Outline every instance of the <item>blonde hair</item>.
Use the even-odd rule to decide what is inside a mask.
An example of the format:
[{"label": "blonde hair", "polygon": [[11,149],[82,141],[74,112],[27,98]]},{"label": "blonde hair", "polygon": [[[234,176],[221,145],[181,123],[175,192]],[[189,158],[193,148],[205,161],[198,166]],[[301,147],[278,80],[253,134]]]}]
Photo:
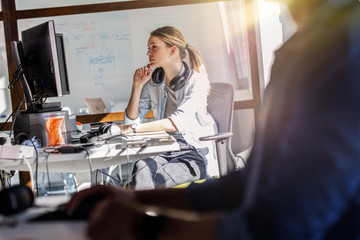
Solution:
[{"label": "blonde hair", "polygon": [[185,59],[186,55],[186,50],[188,50],[190,63],[190,67],[197,71],[198,72],[207,75],[200,52],[194,47],[186,43],[185,39],[183,35],[177,28],[170,26],[165,26],[160,28],[159,28],[151,32],[151,36],[155,36],[159,38],[163,41],[170,47],[175,45],[179,50],[181,60]]}]

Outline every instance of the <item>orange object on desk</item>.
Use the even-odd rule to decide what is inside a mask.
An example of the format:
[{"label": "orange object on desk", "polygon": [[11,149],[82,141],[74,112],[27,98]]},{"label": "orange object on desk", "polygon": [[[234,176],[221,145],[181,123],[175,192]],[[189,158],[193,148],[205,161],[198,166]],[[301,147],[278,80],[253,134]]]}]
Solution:
[{"label": "orange object on desk", "polygon": [[65,143],[61,128],[62,123],[64,119],[62,118],[57,118],[51,117],[47,120],[46,124],[46,128],[48,136],[48,146],[57,146]]}]

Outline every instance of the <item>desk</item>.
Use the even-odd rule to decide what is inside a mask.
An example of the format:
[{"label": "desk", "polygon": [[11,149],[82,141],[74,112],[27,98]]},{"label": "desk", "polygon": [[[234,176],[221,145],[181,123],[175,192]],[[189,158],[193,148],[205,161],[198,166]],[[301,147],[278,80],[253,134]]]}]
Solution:
[{"label": "desk", "polygon": [[[88,149],[88,153],[84,151],[77,153],[46,153],[44,148],[38,149],[38,171],[43,172],[47,172],[47,166],[49,171],[54,172],[72,172],[90,170],[89,160],[91,162],[92,170],[106,168],[113,165],[127,163],[166,152],[179,150],[179,146],[173,137],[162,130],[161,132],[139,133],[128,137],[125,142],[122,140],[116,143],[97,143]],[[13,154],[10,153],[2,154],[3,158],[0,157],[0,169],[8,171],[12,170],[29,171],[27,160],[34,171],[36,166],[36,155],[33,147],[21,146],[8,146],[15,149]],[[154,140],[161,140],[161,143],[154,143]]]},{"label": "desk", "polygon": [[66,240],[86,240],[85,234],[86,228],[86,221],[67,221],[45,222],[27,223],[26,220],[40,214],[52,209],[61,203],[67,202],[69,198],[66,196],[52,196],[50,197],[44,197],[36,198],[36,205],[41,206],[37,208],[31,208],[20,214],[5,218],[0,215],[0,222],[15,220],[19,220],[20,221],[18,225],[14,227],[0,226],[0,240]]},{"label": "desk", "polygon": [[86,235],[85,237],[86,222],[76,221],[68,221],[70,222],[58,221],[60,222],[36,223],[25,223],[18,226],[14,228],[4,227],[0,227],[1,235],[0,240],[87,240]]}]

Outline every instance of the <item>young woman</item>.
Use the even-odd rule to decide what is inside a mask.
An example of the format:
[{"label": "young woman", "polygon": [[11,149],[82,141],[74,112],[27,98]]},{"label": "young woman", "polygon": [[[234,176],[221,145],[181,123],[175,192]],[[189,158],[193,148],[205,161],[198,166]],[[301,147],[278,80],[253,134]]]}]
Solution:
[{"label": "young woman", "polygon": [[[176,152],[170,152],[153,157],[137,161],[133,172],[135,189],[149,189],[157,187],[168,187],[218,174],[215,147],[213,142],[199,142],[199,137],[215,134],[217,130],[216,124],[211,116],[207,111],[207,97],[210,85],[199,52],[185,41],[184,37],[178,29],[170,26],[166,26],[152,31],[148,43],[148,50],[149,64],[136,70],[134,76],[131,97],[125,112],[125,125],[121,127],[123,133],[132,132],[140,132],[164,130],[173,135],[179,144],[181,150]],[[151,108],[155,117],[155,121],[143,123],[144,117]],[[188,54],[190,62],[190,67],[183,61]],[[152,68],[156,68],[153,72]]]}]

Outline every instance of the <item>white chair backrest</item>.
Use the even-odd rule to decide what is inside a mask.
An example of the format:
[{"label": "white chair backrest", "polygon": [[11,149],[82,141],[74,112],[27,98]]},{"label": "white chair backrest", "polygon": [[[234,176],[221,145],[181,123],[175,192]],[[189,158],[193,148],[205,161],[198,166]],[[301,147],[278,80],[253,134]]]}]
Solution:
[{"label": "white chair backrest", "polygon": [[207,108],[209,113],[213,116],[214,119],[217,124],[219,132],[232,132],[233,109],[234,107],[234,87],[229,83],[218,82],[214,83],[211,83],[211,91],[208,97],[208,104]]}]

